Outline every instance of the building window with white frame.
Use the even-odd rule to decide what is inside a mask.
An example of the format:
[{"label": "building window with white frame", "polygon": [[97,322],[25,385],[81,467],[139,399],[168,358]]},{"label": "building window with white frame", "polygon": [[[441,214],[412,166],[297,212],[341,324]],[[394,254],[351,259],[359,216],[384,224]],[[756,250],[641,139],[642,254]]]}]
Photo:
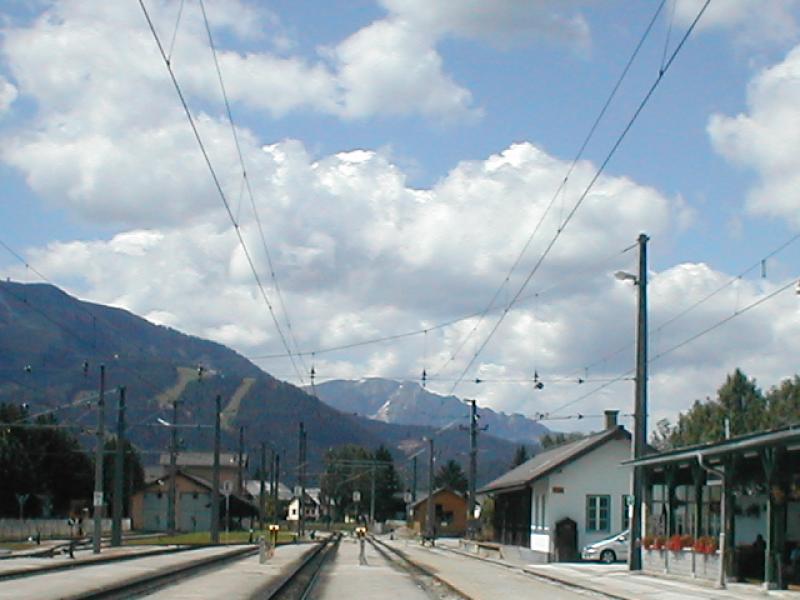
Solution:
[{"label": "building window with white frame", "polygon": [[610,495],[586,495],[586,532],[608,532],[610,529]]}]

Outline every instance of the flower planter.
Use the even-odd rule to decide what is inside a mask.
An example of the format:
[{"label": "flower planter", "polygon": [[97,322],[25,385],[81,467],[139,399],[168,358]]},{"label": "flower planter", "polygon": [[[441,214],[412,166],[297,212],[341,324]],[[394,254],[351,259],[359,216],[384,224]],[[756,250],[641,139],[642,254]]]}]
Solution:
[{"label": "flower planter", "polygon": [[642,556],[642,570],[647,573],[655,575],[661,575],[666,574],[680,577],[695,578],[711,581],[716,581],[719,575],[720,556],[718,551],[710,554],[696,552],[691,548],[685,548],[677,551],[662,549],[643,549]]}]

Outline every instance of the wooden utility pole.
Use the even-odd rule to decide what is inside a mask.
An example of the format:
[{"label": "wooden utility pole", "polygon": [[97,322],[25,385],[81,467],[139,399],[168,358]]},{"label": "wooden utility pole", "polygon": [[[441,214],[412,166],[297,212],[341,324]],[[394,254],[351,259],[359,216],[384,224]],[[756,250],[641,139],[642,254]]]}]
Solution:
[{"label": "wooden utility pole", "polygon": [[434,510],[433,497],[434,491],[433,487],[434,483],[434,439],[432,437],[428,439],[429,443],[429,462],[428,485],[428,491],[426,519],[426,529],[428,537],[433,545],[435,544],[435,533]]},{"label": "wooden utility pole", "polygon": [[179,400],[176,398],[173,402],[173,411],[172,420],[170,428],[170,479],[168,491],[167,522],[168,533],[173,534],[176,530],[176,508],[177,492],[176,488],[177,468],[178,424],[178,408]]},{"label": "wooden utility pole", "polygon": [[477,422],[477,411],[476,400],[471,400],[470,415],[470,454],[469,477],[469,496],[467,508],[467,525],[468,531],[472,530],[471,524],[474,518],[476,503],[476,488],[477,466],[477,435],[478,431]]},{"label": "wooden utility pole", "polygon": [[215,399],[215,413],[214,438],[211,499],[211,544],[219,544],[220,498],[219,499],[220,481],[220,457],[221,417],[221,395],[217,395]]},{"label": "wooden utility pole", "polygon": [[261,442],[260,447],[260,476],[259,499],[259,526],[263,531],[265,524],[265,499],[266,455],[266,446],[265,442]]},{"label": "wooden utility pole", "polygon": [[95,457],[95,474],[93,502],[93,554],[99,554],[101,550],[101,539],[102,523],[104,500],[103,485],[105,415],[105,366],[100,364],[100,381],[99,396],[97,408],[97,423]]},{"label": "wooden utility pole", "polygon": [[113,495],[112,546],[121,546],[122,540],[123,491],[125,442],[125,413],[126,389],[124,386],[119,388],[119,394],[117,420],[117,432],[114,471],[113,488]]},{"label": "wooden utility pole", "polygon": [[[647,322],[647,247],[648,237],[643,233],[638,236],[639,256],[639,269],[636,283],[638,290],[635,397],[633,442],[632,455],[634,460],[641,458],[646,453],[647,419],[647,364],[648,358],[647,347],[648,343]],[[641,570],[642,505],[644,498],[644,483],[642,467],[634,466],[633,471],[632,489],[633,505],[630,525],[629,548],[629,570]]]}]

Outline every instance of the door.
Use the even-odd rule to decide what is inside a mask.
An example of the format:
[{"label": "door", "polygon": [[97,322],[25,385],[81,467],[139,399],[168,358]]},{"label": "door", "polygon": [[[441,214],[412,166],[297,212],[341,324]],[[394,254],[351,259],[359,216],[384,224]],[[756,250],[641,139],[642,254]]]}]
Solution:
[{"label": "door", "polygon": [[555,530],[555,558],[557,562],[562,562],[573,561],[577,559],[577,524],[573,519],[565,518],[556,523]]},{"label": "door", "polygon": [[163,530],[166,526],[166,517],[167,503],[166,494],[153,492],[148,492],[144,494],[142,522],[143,529],[153,531],[158,531]]}]

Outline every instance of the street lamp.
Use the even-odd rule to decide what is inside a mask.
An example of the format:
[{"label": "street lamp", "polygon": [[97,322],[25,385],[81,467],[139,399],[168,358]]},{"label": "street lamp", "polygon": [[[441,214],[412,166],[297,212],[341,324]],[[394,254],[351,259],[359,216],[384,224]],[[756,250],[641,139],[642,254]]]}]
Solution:
[{"label": "street lamp", "polygon": [[[643,233],[638,236],[639,256],[639,274],[635,275],[619,270],[613,276],[619,281],[632,281],[638,290],[636,342],[636,366],[635,389],[634,422],[632,458],[636,460],[642,457],[646,451],[647,419],[647,260],[646,250],[649,238]],[[641,570],[642,506],[644,495],[644,485],[642,468],[635,465],[633,469],[632,486],[633,508],[630,521],[629,550],[628,566],[630,570]]]}]

